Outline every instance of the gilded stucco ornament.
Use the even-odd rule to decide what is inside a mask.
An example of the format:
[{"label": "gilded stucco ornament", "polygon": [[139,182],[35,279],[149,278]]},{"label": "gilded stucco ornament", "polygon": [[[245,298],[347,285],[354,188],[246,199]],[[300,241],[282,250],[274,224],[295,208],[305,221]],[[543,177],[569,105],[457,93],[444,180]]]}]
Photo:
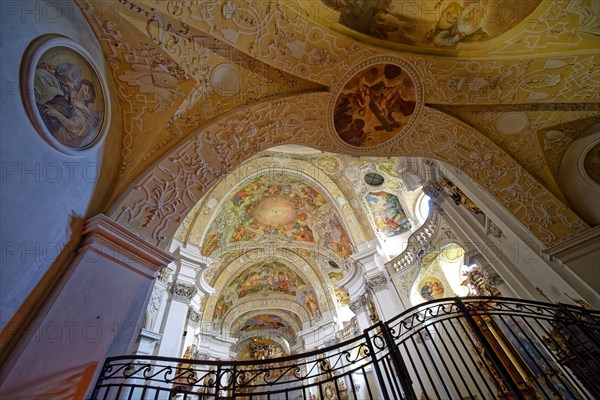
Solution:
[{"label": "gilded stucco ornament", "polygon": [[[205,115],[194,119],[202,109],[184,104],[205,104],[204,87],[211,87],[199,57],[217,50],[245,54],[284,73],[341,90],[361,64],[380,58],[380,64],[397,64],[387,59],[400,60],[407,71],[411,65],[415,72],[412,80],[424,96],[416,105],[465,104],[496,105],[503,104],[597,102],[597,81],[594,76],[598,57],[593,51],[559,53],[555,51],[536,58],[529,58],[532,49],[544,51],[543,44],[522,39],[519,45],[532,47],[517,54],[504,51],[498,59],[467,59],[426,55],[385,55],[379,50],[330,31],[281,3],[263,2],[238,2],[238,12],[223,11],[228,1],[220,0],[199,8],[189,1],[154,2],[152,7],[119,5],[111,13],[103,3],[78,2],[97,35],[116,81],[124,128],[121,161],[121,179],[113,194],[113,218],[155,244],[164,247],[188,212],[215,182],[246,158],[268,146],[287,143],[304,144],[327,151],[357,155],[400,156],[413,155],[440,160],[465,172],[502,204],[546,246],[567,239],[588,228],[572,211],[551,195],[511,153],[511,149],[498,149],[493,140],[482,140],[481,132],[425,105],[413,126],[390,140],[369,148],[350,146],[326,126],[332,124],[331,118],[324,118],[321,111],[336,106],[329,93],[303,94],[258,101],[253,98],[236,109],[225,107],[231,114],[224,118],[214,118],[208,123]],[[164,57],[169,75],[176,77],[182,69],[190,79],[178,79],[178,89],[188,97],[159,112],[161,94],[141,92],[149,88],[131,78],[137,72],[133,65],[151,65]],[[564,36],[572,23],[586,14],[590,2],[585,2],[578,8],[569,1],[566,9],[573,21],[560,19],[552,2],[545,1],[539,8],[561,27],[560,34]],[[515,32],[527,39],[529,29],[551,37],[553,27],[525,25],[515,27]],[[589,43],[589,28],[574,30],[573,46]],[[168,124],[173,116],[182,116],[190,125]],[[218,95],[219,100],[210,103],[214,110],[224,98]],[[154,168],[146,169],[150,161],[160,158]],[[250,21],[239,20],[247,8]],[[152,53],[144,44],[155,45]],[[136,187],[128,186],[135,176]]]}]

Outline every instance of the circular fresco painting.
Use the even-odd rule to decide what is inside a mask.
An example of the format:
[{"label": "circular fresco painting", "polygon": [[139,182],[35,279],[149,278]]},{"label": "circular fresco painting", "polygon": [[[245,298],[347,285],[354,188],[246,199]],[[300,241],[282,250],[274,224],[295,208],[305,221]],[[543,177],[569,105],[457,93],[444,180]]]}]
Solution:
[{"label": "circular fresco painting", "polygon": [[32,91],[42,128],[46,130],[48,135],[62,145],[72,149],[82,149],[91,145],[99,135],[102,128],[105,111],[105,101],[101,85],[96,73],[85,57],[74,49],[66,46],[54,46],[43,52],[35,64],[35,70],[33,74]]},{"label": "circular fresco painting", "polygon": [[419,282],[418,289],[420,294],[422,298],[428,301],[443,298],[445,290],[440,280],[434,277],[429,276],[424,278]]},{"label": "circular fresco painting", "polygon": [[358,147],[370,147],[378,145],[390,140],[406,128],[413,116],[417,102],[417,97],[415,85],[408,73],[398,65],[381,63],[371,65],[363,69],[353,76],[342,88],[335,104],[333,115],[334,126],[337,133],[342,140],[350,145]]}]

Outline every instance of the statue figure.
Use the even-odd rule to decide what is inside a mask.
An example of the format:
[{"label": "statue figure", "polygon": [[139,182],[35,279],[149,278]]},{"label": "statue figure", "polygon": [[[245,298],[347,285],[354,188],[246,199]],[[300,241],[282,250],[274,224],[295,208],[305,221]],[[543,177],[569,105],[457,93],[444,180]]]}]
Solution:
[{"label": "statue figure", "polygon": [[480,267],[475,267],[470,270],[462,274],[467,278],[460,284],[468,287],[470,296],[501,296],[501,292],[497,288],[490,280],[485,272],[480,269]]}]

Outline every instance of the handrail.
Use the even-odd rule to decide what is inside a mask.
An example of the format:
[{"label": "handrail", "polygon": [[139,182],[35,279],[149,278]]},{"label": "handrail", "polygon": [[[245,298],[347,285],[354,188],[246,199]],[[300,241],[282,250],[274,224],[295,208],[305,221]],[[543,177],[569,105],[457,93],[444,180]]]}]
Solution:
[{"label": "handrail", "polygon": [[445,399],[471,397],[488,398],[600,398],[600,312],[576,306],[510,298],[486,297],[437,299],[411,308],[386,322],[378,322],[355,337],[325,348],[274,359],[237,361],[197,360],[150,356],[119,356],[107,358],[91,398],[170,398],[179,392],[189,399],[258,399],[263,395],[272,399],[296,398],[311,399],[408,399],[433,398]]},{"label": "handrail", "polygon": [[412,264],[417,258],[417,254],[421,247],[432,239],[436,234],[440,225],[441,218],[439,212],[436,207],[431,207],[429,216],[425,221],[422,226],[417,229],[408,239],[407,246],[404,251],[391,260],[385,263],[385,266],[392,276]]}]

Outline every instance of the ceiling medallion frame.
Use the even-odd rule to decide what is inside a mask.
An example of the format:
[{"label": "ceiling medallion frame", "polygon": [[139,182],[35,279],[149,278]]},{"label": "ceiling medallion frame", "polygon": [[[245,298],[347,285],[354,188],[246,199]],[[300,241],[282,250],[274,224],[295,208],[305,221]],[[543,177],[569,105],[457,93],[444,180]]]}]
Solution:
[{"label": "ceiling medallion frame", "polygon": [[[372,154],[373,150],[378,150],[386,148],[398,142],[410,132],[414,127],[422,112],[424,105],[424,90],[422,81],[415,68],[403,58],[391,55],[383,55],[370,58],[361,62],[351,69],[339,82],[332,91],[332,96],[327,111],[327,116],[328,132],[338,146],[352,153],[356,154],[367,153]],[[370,66],[378,65],[379,64],[388,64],[400,67],[401,70],[407,73],[414,85],[415,93],[415,108],[409,120],[404,127],[390,138],[373,146],[354,146],[344,141],[339,135],[335,126],[335,112],[339,97],[346,86],[356,75]]]},{"label": "ceiling medallion frame", "polygon": [[[80,44],[66,37],[58,35],[44,35],[33,40],[26,51],[21,62],[20,84],[22,101],[31,122],[35,129],[48,144],[67,155],[81,155],[103,141],[109,126],[111,112],[110,107],[110,96],[99,66],[89,52]],[[84,135],[81,139],[63,124],[77,120],[80,124],[76,132],[84,131]],[[95,111],[101,111],[101,115],[93,125],[81,126],[81,121],[88,123]],[[46,66],[46,57],[53,57],[54,62],[60,61],[62,64],[53,65],[57,70],[52,70],[50,65]],[[98,98],[100,107],[94,110],[88,105],[95,102]],[[45,88],[55,88],[53,93],[41,93]],[[36,86],[36,80],[46,83],[44,87]],[[41,116],[49,108],[55,113]],[[71,79],[64,78],[60,90],[58,84],[63,76]],[[44,76],[38,76],[38,70],[44,69]],[[58,68],[62,65],[63,70],[59,76]],[[74,100],[76,96],[82,100],[78,103]],[[51,132],[49,122],[54,121]],[[61,117],[70,120],[62,123]],[[83,90],[83,86],[88,86],[87,92]],[[65,94],[67,87],[71,93]],[[69,132],[61,135],[61,131]]]}]

